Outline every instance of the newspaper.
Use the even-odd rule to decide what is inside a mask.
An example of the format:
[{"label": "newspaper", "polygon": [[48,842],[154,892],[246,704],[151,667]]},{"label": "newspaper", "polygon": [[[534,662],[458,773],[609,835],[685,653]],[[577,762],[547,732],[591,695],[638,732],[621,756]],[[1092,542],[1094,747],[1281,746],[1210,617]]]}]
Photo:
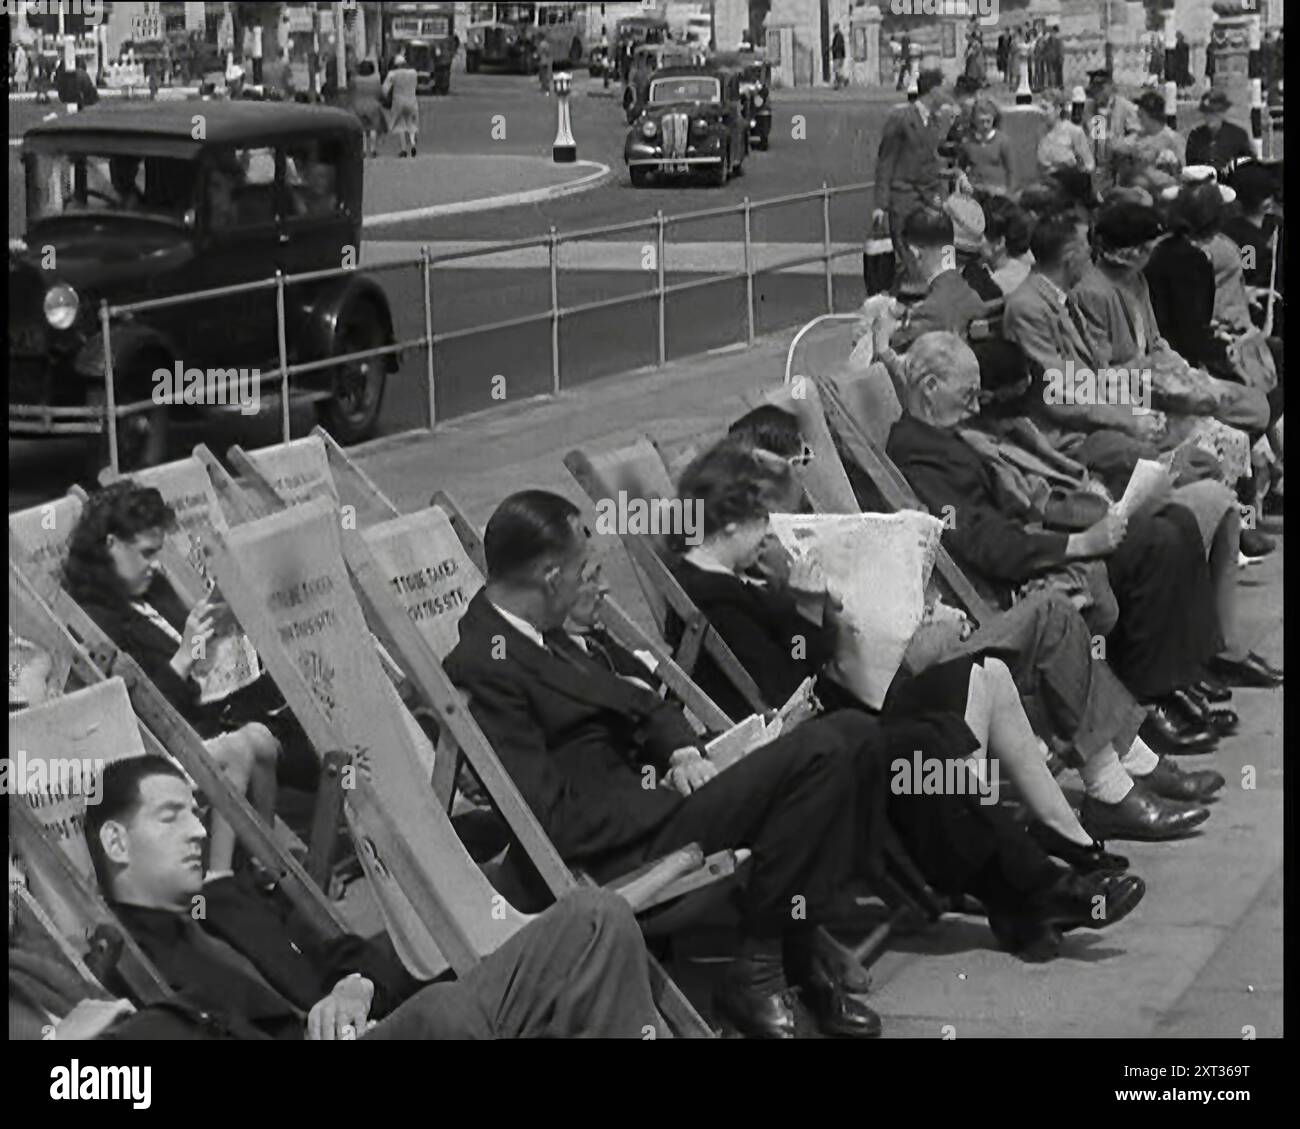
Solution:
[{"label": "newspaper", "polygon": [[257,652],[232,615],[224,614],[218,609],[216,616],[218,623],[217,630],[206,644],[204,657],[195,663],[191,674],[199,688],[199,702],[204,705],[221,701],[256,681],[261,676],[261,667]]},{"label": "newspaper", "polygon": [[880,708],[926,607],[925,593],[938,549],[943,526],[939,519],[914,511],[903,511],[893,514],[771,515],[772,531],[795,559],[811,555],[826,576],[830,590],[844,605],[838,619],[849,629],[839,631],[835,662],[839,679],[871,708]]},{"label": "newspaper", "polygon": [[1138,459],[1121,499],[1117,504],[1118,510],[1126,517],[1131,517],[1142,509],[1153,499],[1167,493],[1170,483],[1170,474],[1163,464],[1152,460]]},{"label": "newspaper", "polygon": [[819,707],[813,692],[814,680],[808,677],[796,690],[776,714],[769,719],[759,714],[751,715],[708,743],[705,748],[705,756],[722,770],[737,762],[750,752],[774,740],[787,730],[793,728],[816,713]]}]

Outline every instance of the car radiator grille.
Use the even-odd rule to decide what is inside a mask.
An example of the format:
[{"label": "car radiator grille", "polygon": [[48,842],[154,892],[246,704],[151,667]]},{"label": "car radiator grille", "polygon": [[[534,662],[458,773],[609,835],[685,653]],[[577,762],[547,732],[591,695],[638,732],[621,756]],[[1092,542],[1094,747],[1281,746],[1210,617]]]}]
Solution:
[{"label": "car radiator grille", "polygon": [[688,118],[686,114],[680,113],[666,114],[662,121],[663,135],[663,145],[665,158],[677,159],[685,156],[688,136]]}]

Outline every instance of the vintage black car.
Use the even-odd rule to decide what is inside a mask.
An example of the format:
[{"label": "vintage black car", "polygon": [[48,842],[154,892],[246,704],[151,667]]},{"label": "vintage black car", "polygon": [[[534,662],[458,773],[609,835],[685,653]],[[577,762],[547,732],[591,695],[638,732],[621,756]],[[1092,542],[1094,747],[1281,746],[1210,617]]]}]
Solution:
[{"label": "vintage black car", "polygon": [[[9,434],[26,436],[93,433],[106,399],[105,347],[100,320],[101,300],[116,306],[290,275],[354,265],[360,247],[363,191],[361,135],[357,117],[341,109],[276,102],[158,103],[131,115],[100,108],[34,127],[22,139],[27,225],[24,240],[11,244],[9,258]],[[116,405],[154,401],[158,370],[275,372],[280,365],[276,290],[258,289],[129,313],[111,321],[109,340]],[[392,319],[384,291],[367,275],[349,273],[285,286],[285,334],[289,363],[303,363],[377,348],[393,343]],[[294,376],[293,398],[313,401],[326,426],[343,442],[355,442],[374,433],[387,374],[397,368],[396,353]],[[162,460],[170,423],[182,413],[245,410],[212,405],[210,395],[202,406],[168,403],[127,416],[119,425],[119,462],[128,468]],[[273,377],[261,396],[262,406],[278,392]]]},{"label": "vintage black car", "polygon": [[640,45],[633,49],[628,77],[625,83],[622,99],[626,117],[629,124],[641,115],[648,93],[650,80],[659,71],[667,67],[696,65],[698,61],[695,50],[681,44],[661,42]]},{"label": "vintage black car", "polygon": [[745,100],[749,119],[750,139],[751,147],[761,150],[769,149],[772,118],[771,99],[771,69],[762,52],[745,51],[740,52],[716,53],[710,57],[710,65],[739,71],[740,77],[740,88]]},{"label": "vintage black car", "polygon": [[739,174],[749,147],[749,128],[737,73],[705,66],[664,68],[651,77],[645,108],[629,130],[625,144],[625,158],[634,187],[646,184],[650,175],[704,172],[713,186],[724,186],[733,173]]}]

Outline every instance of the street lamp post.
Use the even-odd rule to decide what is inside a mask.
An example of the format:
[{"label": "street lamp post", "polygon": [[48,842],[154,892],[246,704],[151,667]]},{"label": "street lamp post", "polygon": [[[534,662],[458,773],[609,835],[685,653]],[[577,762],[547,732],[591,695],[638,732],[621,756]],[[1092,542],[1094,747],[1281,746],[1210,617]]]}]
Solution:
[{"label": "street lamp post", "polygon": [[560,71],[554,74],[552,86],[557,97],[557,132],[553,146],[553,160],[557,163],[576,163],[576,144],[571,129],[569,98],[571,87],[571,74],[567,71]]}]

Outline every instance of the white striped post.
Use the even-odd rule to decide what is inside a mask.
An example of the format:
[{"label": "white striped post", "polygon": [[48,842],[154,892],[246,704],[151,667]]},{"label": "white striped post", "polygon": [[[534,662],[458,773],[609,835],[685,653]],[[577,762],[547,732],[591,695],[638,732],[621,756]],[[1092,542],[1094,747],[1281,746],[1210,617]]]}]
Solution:
[{"label": "white striped post", "polygon": [[1071,97],[1071,120],[1076,125],[1083,126],[1086,108],[1086,94],[1083,85],[1077,85],[1072,88]]},{"label": "white striped post", "polygon": [[907,98],[909,102],[915,102],[919,96],[918,77],[916,67],[909,62],[908,67]]},{"label": "white striped post", "polygon": [[1174,24],[1174,12],[1165,12],[1164,23],[1164,65],[1165,119],[1167,127],[1177,130],[1177,107],[1178,91],[1177,82],[1174,76],[1176,38]]},{"label": "white striped post", "polygon": [[1019,79],[1015,97],[1015,105],[1020,106],[1032,104],[1033,97],[1030,79],[1030,53],[1027,45],[1021,43],[1018,53]]}]

